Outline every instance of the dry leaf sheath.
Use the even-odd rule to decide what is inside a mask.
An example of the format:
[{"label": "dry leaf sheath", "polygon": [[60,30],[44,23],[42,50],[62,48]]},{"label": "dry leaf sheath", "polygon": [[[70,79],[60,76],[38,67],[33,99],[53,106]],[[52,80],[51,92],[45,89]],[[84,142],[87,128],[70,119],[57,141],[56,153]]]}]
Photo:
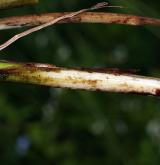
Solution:
[{"label": "dry leaf sheath", "polygon": [[[67,19],[59,21],[59,23],[94,23],[111,24],[115,24],[134,25],[151,25],[160,26],[160,19],[151,18],[138,16],[131,15],[125,14],[110,13],[94,12],[85,12],[83,13],[78,15],[70,19]],[[3,18],[0,19],[0,30],[10,29],[15,28],[25,27],[36,26],[52,21],[54,19],[56,19],[70,13],[45,13],[47,14],[34,15],[18,16]]]},{"label": "dry leaf sheath", "polygon": [[148,95],[160,96],[160,79],[156,78],[146,77],[140,76],[126,72],[118,71],[120,70],[104,69],[70,69],[57,67],[50,65],[43,64],[27,63],[17,63],[2,61],[0,61],[0,81],[6,81],[26,83],[33,84],[64,88],[81,89],[95,91],[119,92],[126,93],[135,93],[139,94]]}]

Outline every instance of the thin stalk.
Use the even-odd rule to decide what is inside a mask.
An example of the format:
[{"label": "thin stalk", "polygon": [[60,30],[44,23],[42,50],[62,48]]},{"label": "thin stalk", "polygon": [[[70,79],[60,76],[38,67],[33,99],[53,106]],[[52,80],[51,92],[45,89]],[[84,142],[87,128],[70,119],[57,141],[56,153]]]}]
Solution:
[{"label": "thin stalk", "polygon": [[[158,19],[146,17],[137,16],[125,14],[112,13],[94,12],[86,12],[81,14],[80,14],[72,18],[64,19],[58,22],[59,23],[94,23],[111,24],[115,24],[134,25],[149,25],[160,26],[160,19]],[[42,24],[46,23],[70,13],[44,13],[46,14],[35,15],[15,16],[3,18],[0,19],[0,30],[10,29],[15,28],[26,27],[42,25]]]},{"label": "thin stalk", "polygon": [[118,69],[86,69],[82,68],[76,69],[55,67],[55,66],[45,64],[27,63],[16,63],[12,62],[0,61],[0,80],[3,81],[18,82],[22,83],[42,85],[55,87],[75,89],[82,89],[92,91],[118,92],[127,93],[134,93],[146,95],[160,96],[160,79],[158,78],[146,77],[133,74],[117,70]]},{"label": "thin stalk", "polygon": [[59,22],[60,21],[67,19],[70,19],[82,13],[89,11],[98,9],[103,8],[108,6],[108,3],[106,2],[100,2],[102,3],[97,3],[97,4],[88,8],[82,9],[78,11],[67,14],[52,20],[51,21],[38,26],[32,28],[18,34],[17,34],[11,38],[1,45],[0,46],[0,50],[3,50],[4,49],[19,39],[28,35],[35,32],[45,28],[49,26],[53,25]]},{"label": "thin stalk", "polygon": [[26,5],[30,5],[38,3],[38,0],[0,0],[0,9],[6,9],[10,8],[23,6]]}]

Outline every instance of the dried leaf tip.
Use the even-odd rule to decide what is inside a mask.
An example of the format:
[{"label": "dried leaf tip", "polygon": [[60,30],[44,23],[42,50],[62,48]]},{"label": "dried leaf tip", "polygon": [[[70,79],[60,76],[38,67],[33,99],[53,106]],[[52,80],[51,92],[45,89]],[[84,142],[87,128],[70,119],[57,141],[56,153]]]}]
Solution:
[{"label": "dried leaf tip", "polygon": [[100,2],[102,3],[97,3],[97,4],[90,8],[90,10],[93,10],[107,7],[114,8],[125,8],[122,6],[118,6],[112,5],[112,6],[108,4],[110,3],[107,2]]},{"label": "dried leaf tip", "polygon": [[90,10],[93,10],[107,7],[109,4],[108,2],[100,2],[102,3],[97,3],[97,4],[90,8]]}]

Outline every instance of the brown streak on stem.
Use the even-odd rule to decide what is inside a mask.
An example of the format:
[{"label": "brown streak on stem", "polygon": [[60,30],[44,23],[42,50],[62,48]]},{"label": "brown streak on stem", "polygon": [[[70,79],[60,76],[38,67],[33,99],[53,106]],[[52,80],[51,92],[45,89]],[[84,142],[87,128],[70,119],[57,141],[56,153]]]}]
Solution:
[{"label": "brown streak on stem", "polygon": [[[140,71],[139,70],[133,69],[127,69],[127,70],[115,68],[82,68],[84,67],[80,68],[66,68],[68,69],[61,67],[57,67],[53,65],[48,64],[34,63],[27,63],[15,62],[15,64],[19,64],[23,66],[23,68],[25,68],[29,70],[33,70],[35,71],[39,70],[42,71],[51,72],[53,71],[58,73],[64,70],[72,70],[84,72],[93,73],[104,73],[118,75],[131,75],[136,74]],[[2,71],[7,73],[12,72],[16,72],[16,71],[15,67],[14,69],[4,69],[6,70],[0,69],[0,75]],[[4,62],[6,62],[5,60]]]},{"label": "brown streak on stem", "polygon": [[79,69],[75,68],[74,67],[75,70],[84,71],[91,73],[96,72],[100,73],[104,73],[118,75],[123,75],[134,74],[138,72],[138,70],[131,69],[125,70],[121,69],[121,70],[117,68],[77,68]]}]

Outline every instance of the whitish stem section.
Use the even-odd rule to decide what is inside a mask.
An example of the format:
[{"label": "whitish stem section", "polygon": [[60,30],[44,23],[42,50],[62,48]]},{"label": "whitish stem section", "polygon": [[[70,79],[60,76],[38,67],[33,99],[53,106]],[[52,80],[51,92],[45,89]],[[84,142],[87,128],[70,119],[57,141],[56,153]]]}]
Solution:
[{"label": "whitish stem section", "polygon": [[40,72],[38,75],[44,79],[49,77],[49,81],[46,82],[46,85],[64,87],[75,89],[76,89],[97,90],[115,92],[129,92],[146,93],[155,94],[157,93],[157,89],[160,89],[160,81],[158,80],[142,77],[130,75],[113,74],[92,72],[93,73],[83,71],[65,70],[61,70],[59,73],[55,72]]},{"label": "whitish stem section", "polygon": [[117,92],[128,93],[134,93],[147,95],[151,95],[160,96],[160,79],[156,78],[147,77],[120,72],[119,70],[113,70],[103,69],[103,71],[100,69],[73,69],[61,68],[53,66],[42,64],[15,64],[12,66],[8,65],[4,66],[0,70],[0,79],[6,81],[36,84],[62,88],[81,89],[95,91]]}]

